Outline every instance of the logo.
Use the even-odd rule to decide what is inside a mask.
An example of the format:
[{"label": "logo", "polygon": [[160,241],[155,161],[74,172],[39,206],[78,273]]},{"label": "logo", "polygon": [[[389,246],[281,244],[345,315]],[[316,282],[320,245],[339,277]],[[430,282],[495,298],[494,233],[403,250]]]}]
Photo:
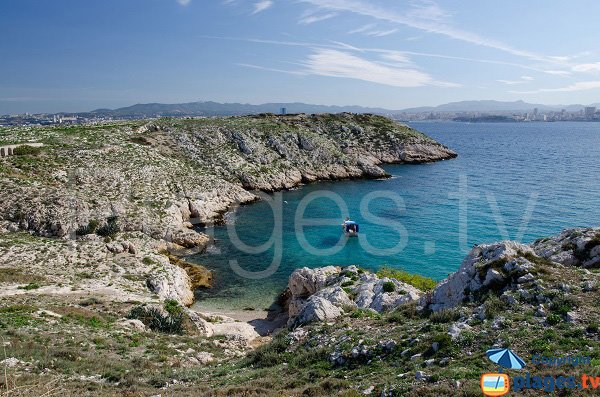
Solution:
[{"label": "logo", "polygon": [[500,367],[497,373],[489,373],[481,375],[480,383],[481,389],[485,396],[493,397],[506,395],[510,389],[510,380],[508,375],[501,372],[502,368],[511,369],[521,369],[525,366],[525,362],[512,351],[509,349],[491,349],[486,352],[486,356]]},{"label": "logo", "polygon": [[507,374],[499,373],[488,373],[482,375],[480,382],[481,388],[485,396],[493,397],[506,395],[510,389],[510,385],[509,378]]}]

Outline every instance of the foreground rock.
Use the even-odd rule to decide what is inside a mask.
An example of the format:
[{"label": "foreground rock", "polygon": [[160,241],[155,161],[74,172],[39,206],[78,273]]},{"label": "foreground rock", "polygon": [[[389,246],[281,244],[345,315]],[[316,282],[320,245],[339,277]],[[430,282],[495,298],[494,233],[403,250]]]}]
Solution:
[{"label": "foreground rock", "polygon": [[[559,236],[541,239],[529,245],[508,241],[491,244],[475,246],[463,261],[459,270],[444,280],[431,292],[422,297],[420,301],[421,307],[436,311],[455,307],[465,302],[483,301],[489,292],[499,296],[509,305],[516,305],[517,297],[543,304],[545,300],[543,293],[544,288],[539,275],[548,271],[548,267],[555,268],[562,266],[591,268],[600,266],[600,229],[571,229],[563,231]],[[581,287],[588,290],[594,284],[592,280]],[[544,312],[543,306],[537,310],[540,314]]]},{"label": "foreground rock", "polygon": [[586,268],[600,268],[600,229],[580,229],[569,229],[565,230],[558,236],[540,239],[533,243],[532,247],[539,256],[555,262],[570,266],[580,266]]},{"label": "foreground rock", "polygon": [[357,309],[371,310],[380,313],[391,310],[402,304],[416,300],[421,296],[422,292],[415,287],[391,278],[380,278],[374,274],[362,271],[355,266],[344,268],[331,266],[317,269],[302,268],[294,271],[290,277],[288,285],[289,297],[288,302],[289,326],[296,326],[315,321],[328,321],[333,320],[347,312]]}]

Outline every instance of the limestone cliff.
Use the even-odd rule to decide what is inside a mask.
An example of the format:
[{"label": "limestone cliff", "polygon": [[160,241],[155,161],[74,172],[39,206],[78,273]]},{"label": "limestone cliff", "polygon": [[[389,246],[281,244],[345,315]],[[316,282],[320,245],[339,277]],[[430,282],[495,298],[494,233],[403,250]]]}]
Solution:
[{"label": "limestone cliff", "polygon": [[34,154],[4,158],[0,166],[0,231],[27,230],[37,235],[64,237],[91,234],[109,235],[116,231],[140,231],[156,239],[167,241],[167,250],[187,248],[202,250],[208,242],[207,236],[196,232],[192,226],[219,220],[220,215],[234,204],[250,202],[258,198],[248,190],[275,191],[318,180],[386,176],[385,171],[378,166],[383,163],[418,163],[454,158],[454,152],[413,129],[380,116],[348,114],[300,115],[283,116],[267,115],[239,117],[195,119],[165,119],[91,126],[8,128],[0,130],[2,141],[13,143],[37,141],[45,145]]}]

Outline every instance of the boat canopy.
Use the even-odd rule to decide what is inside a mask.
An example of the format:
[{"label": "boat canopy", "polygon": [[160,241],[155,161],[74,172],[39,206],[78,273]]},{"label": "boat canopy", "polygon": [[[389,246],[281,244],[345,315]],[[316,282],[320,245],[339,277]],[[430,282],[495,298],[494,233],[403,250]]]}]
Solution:
[{"label": "boat canopy", "polygon": [[360,231],[359,230],[359,224],[354,221],[346,221],[344,224],[346,233],[350,233],[351,231],[356,232]]}]

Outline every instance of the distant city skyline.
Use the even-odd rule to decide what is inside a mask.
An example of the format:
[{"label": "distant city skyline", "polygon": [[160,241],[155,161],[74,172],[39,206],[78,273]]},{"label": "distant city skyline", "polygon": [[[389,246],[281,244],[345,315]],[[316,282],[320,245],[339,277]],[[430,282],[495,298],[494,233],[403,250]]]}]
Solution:
[{"label": "distant city skyline", "polygon": [[427,106],[465,100],[523,101],[551,105],[600,103],[600,30],[595,19],[600,12],[600,3],[594,1],[462,2],[415,0],[405,2],[376,0],[148,0],[85,2],[74,0],[6,0],[0,18],[0,53],[0,113],[82,112],[100,108],[116,108],[139,103],[177,103],[209,100],[258,104],[270,102],[300,102],[328,105],[355,105],[393,109]]}]

